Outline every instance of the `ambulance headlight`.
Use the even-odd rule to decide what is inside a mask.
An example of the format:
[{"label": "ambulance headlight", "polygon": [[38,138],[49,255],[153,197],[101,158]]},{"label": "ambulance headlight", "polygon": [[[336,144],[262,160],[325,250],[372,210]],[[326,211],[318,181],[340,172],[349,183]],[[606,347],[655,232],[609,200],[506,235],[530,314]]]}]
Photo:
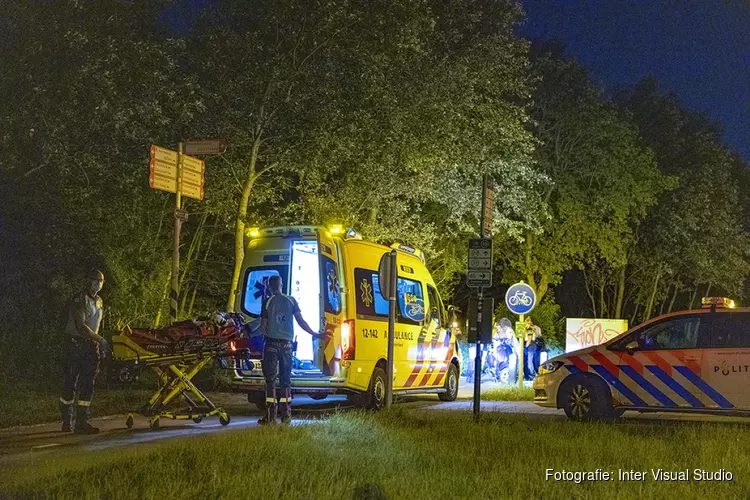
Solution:
[{"label": "ambulance headlight", "polygon": [[539,367],[538,374],[540,375],[544,375],[552,373],[559,369],[564,363],[560,361],[550,361],[552,362],[547,362],[543,364]]}]

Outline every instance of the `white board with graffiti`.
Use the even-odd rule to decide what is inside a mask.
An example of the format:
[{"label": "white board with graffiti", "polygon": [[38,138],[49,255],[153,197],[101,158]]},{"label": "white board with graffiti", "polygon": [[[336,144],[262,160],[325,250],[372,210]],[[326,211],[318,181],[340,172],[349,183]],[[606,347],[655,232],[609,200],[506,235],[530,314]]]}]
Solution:
[{"label": "white board with graffiti", "polygon": [[608,319],[580,318],[567,318],[566,323],[566,344],[565,348],[566,352],[570,352],[589,347],[601,344],[625,332],[628,328],[628,320]]}]

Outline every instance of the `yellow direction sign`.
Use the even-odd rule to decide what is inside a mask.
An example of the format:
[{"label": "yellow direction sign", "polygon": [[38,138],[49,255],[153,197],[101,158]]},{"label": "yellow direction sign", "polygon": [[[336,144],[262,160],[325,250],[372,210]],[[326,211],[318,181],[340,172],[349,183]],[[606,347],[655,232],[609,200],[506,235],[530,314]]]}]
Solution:
[{"label": "yellow direction sign", "polygon": [[[189,156],[164,148],[152,145],[150,150],[149,177],[149,184],[151,188],[177,193],[178,174],[181,170],[180,194],[189,197],[202,200],[204,196],[204,184],[205,164],[203,160]],[[181,158],[182,165],[180,169],[179,163]]]},{"label": "yellow direction sign", "polygon": [[176,193],[177,189],[178,153],[174,151],[152,145],[150,150],[149,175],[149,184],[151,188]]},{"label": "yellow direction sign", "polygon": [[187,155],[183,155],[181,186],[181,194],[185,196],[202,200],[204,196],[204,185],[205,163],[204,161]]}]

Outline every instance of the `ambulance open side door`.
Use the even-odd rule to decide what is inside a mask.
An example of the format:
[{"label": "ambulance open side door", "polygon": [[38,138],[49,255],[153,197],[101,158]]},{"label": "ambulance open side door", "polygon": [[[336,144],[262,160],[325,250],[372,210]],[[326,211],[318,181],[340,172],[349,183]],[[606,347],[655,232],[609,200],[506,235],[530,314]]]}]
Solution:
[{"label": "ambulance open side door", "polygon": [[317,341],[317,351],[316,364],[324,375],[335,376],[340,375],[341,345],[341,324],[342,302],[339,268],[339,250],[333,238],[328,231],[319,228],[317,231],[320,278],[320,308],[321,314],[319,332],[327,334],[326,338]]}]

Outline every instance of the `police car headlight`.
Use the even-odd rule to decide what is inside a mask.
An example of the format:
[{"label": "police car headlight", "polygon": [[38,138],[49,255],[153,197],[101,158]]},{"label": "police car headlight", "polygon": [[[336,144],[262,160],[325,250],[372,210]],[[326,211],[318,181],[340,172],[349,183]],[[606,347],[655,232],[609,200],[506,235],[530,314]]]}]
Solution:
[{"label": "police car headlight", "polygon": [[538,374],[540,375],[544,375],[552,373],[559,369],[564,363],[560,361],[553,361],[551,362],[547,362],[543,364],[539,367]]}]

